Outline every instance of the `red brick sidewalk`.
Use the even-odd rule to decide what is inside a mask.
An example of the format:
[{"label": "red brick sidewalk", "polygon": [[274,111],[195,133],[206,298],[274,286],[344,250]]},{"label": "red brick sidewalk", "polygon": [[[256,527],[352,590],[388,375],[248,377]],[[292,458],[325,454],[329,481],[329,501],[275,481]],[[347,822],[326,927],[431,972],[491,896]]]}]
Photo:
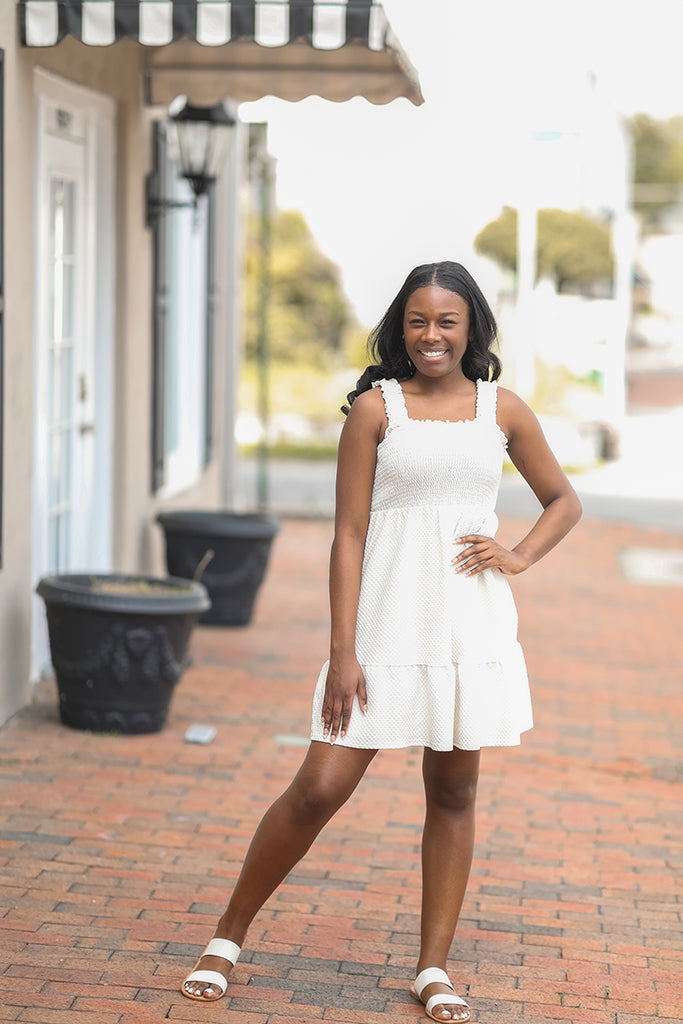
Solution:
[{"label": "red brick sidewalk", "polygon": [[[420,1019],[420,1010],[408,994],[417,949],[422,801],[418,750],[382,752],[358,792],[255,923],[226,998],[211,1008],[184,1000],[176,987],[210,935],[255,825],[267,804],[287,784],[303,753],[279,738],[306,736],[311,693],[327,644],[326,570],[331,529],[325,522],[288,522],[278,540],[254,625],[242,630],[199,630],[194,643],[195,664],[180,684],[166,731],[153,737],[96,736],[64,729],[57,722],[53,686],[42,688],[35,703],[0,733],[0,1019],[46,1024],[143,1024],[160,1020],[292,1024],[317,1020],[348,1024]],[[683,589],[637,585],[621,580],[616,559],[622,546],[682,547],[683,538],[585,520],[559,550],[514,583],[535,699],[537,725],[518,748],[484,752],[475,867],[451,962],[453,976],[471,1001],[474,1020],[500,1024],[520,1015],[529,1024],[558,1020],[607,1024],[679,1023],[683,1018],[683,821],[682,687]],[[183,743],[190,722],[214,722],[219,732],[207,748]],[[507,520],[501,538],[516,539],[526,524]]]}]

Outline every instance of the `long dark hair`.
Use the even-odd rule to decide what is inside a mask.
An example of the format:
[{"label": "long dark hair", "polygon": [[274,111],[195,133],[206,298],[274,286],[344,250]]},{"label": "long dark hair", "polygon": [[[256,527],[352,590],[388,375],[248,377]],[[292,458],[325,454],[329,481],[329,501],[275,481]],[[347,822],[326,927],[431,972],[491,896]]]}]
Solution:
[{"label": "long dark hair", "polygon": [[349,405],[341,408],[346,414],[357,396],[370,388],[375,381],[387,378],[403,380],[413,377],[415,369],[406,352],[403,337],[403,320],[406,303],[411,294],[421,288],[435,285],[459,295],[469,306],[469,335],[467,347],[462,360],[462,371],[469,380],[498,380],[502,369],[499,357],[491,350],[497,339],[497,326],[489,305],[477,283],[464,266],[451,260],[421,265],[412,270],[381,320],[371,332],[368,339],[368,350],[373,361],[365,370],[357,382],[355,390],[347,394]]}]

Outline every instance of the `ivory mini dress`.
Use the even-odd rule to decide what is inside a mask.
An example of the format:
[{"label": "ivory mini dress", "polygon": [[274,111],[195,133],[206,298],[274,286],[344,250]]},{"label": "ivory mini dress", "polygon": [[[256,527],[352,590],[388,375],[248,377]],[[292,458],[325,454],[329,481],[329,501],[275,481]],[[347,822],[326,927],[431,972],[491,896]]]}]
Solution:
[{"label": "ivory mini dress", "polygon": [[[366,681],[368,711],[363,715],[355,698],[347,735],[336,744],[358,748],[395,748],[421,745],[440,751],[520,744],[520,734],[533,726],[528,679],[523,654],[517,639],[517,612],[507,579],[496,567],[471,576],[456,572],[451,559],[464,548],[457,540],[471,533],[494,537],[498,526],[495,509],[507,440],[496,420],[497,384],[478,380],[475,419],[456,421],[410,420],[401,386],[394,378],[377,382],[382,390],[389,427],[378,448],[369,522],[364,551],[356,632],[356,654]],[[311,739],[325,742],[321,720],[328,662],[322,668],[314,694]]]}]

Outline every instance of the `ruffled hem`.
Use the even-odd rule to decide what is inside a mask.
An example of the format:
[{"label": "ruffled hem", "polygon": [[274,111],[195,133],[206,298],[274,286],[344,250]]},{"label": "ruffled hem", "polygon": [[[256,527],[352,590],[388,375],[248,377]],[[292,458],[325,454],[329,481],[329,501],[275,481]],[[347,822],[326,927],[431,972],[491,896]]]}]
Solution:
[{"label": "ruffled hem", "polygon": [[[356,699],[346,737],[336,741],[339,745],[367,749],[389,749],[422,746],[438,751],[448,751],[454,748],[476,750],[482,747],[519,745],[522,733],[533,727],[533,719],[528,680],[521,646],[517,645],[500,660],[487,662],[465,661],[442,666],[427,665],[395,666],[362,665],[368,696],[368,712],[363,714]],[[319,677],[313,699],[311,739],[326,742],[321,725],[322,706],[329,662],[325,662]]]}]

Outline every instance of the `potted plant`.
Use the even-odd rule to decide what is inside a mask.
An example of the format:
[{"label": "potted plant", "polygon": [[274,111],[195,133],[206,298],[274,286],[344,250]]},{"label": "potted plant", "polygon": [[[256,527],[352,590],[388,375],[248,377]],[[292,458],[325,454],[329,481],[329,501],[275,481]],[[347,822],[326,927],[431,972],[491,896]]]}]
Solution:
[{"label": "potted plant", "polygon": [[202,624],[240,626],[251,622],[256,595],[265,575],[272,543],[280,528],[277,518],[264,514],[201,510],[169,510],[159,512],[155,518],[164,530],[167,568],[171,575],[189,578],[201,578],[211,598],[211,608],[201,615]]},{"label": "potted plant", "polygon": [[172,693],[187,664],[187,651],[192,630],[211,602],[202,584],[183,579],[107,574],[66,574],[42,577],[36,589],[45,602],[52,662],[58,689],[61,722],[74,728],[125,733],[147,733],[159,731],[165,722]]}]

